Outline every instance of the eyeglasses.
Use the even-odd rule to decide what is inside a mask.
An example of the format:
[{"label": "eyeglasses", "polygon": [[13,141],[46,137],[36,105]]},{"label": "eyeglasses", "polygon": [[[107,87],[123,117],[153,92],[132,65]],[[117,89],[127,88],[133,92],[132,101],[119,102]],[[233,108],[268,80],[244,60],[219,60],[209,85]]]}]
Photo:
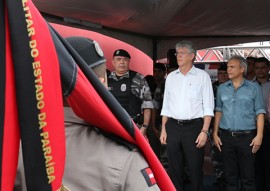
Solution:
[{"label": "eyeglasses", "polygon": [[175,56],[179,55],[192,54],[188,52],[180,51],[182,52],[177,52],[176,51]]}]

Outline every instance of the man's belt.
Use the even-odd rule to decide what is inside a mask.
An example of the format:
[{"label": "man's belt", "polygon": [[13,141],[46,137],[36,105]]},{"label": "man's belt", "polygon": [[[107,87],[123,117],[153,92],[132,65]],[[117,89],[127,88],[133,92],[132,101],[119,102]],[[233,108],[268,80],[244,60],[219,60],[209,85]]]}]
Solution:
[{"label": "man's belt", "polygon": [[225,129],[221,129],[220,127],[220,132],[226,134],[228,134],[232,136],[241,136],[249,134],[253,134],[253,133],[255,134],[256,133],[256,129],[251,130],[247,130],[233,131]]},{"label": "man's belt", "polygon": [[188,120],[184,120],[171,118],[172,120],[176,122],[180,125],[184,125],[196,122],[201,122],[202,120],[202,118],[196,118]]}]

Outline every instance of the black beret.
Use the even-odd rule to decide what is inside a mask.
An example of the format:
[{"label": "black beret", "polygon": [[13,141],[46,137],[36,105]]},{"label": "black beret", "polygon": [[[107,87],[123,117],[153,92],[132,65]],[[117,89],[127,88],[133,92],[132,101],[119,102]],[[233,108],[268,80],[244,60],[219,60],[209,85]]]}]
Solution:
[{"label": "black beret", "polygon": [[119,49],[115,51],[113,55],[113,57],[117,56],[121,56],[131,59],[131,57],[129,53],[127,51],[122,49]]},{"label": "black beret", "polygon": [[75,37],[69,37],[65,39],[68,41],[68,42],[75,50],[87,64],[90,68],[94,67],[101,64],[105,63],[106,61],[102,50],[97,42],[87,38],[83,37],[73,36]]}]

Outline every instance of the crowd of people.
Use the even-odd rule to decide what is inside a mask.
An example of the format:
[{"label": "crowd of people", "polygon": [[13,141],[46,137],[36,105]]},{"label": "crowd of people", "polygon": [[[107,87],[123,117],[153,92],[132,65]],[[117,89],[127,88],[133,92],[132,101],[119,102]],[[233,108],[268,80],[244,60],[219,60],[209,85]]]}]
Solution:
[{"label": "crowd of people", "polygon": [[[155,154],[168,173],[176,189],[182,191],[186,189],[185,184],[188,177],[192,191],[203,191],[203,170],[205,146],[208,140],[211,145],[211,156],[216,176],[216,181],[219,190],[234,191],[240,190],[247,191],[265,191],[270,190],[270,153],[268,149],[270,142],[270,93],[269,59],[263,58],[232,56],[227,63],[221,63],[217,71],[217,81],[212,83],[209,75],[204,71],[195,67],[194,63],[197,51],[195,45],[189,41],[182,41],[176,44],[175,48],[168,51],[168,64],[157,63],[153,64],[153,75],[144,76],[138,72],[129,69],[129,65],[133,55],[123,49],[115,50],[112,56],[113,71],[106,70],[106,58],[96,50],[98,45],[94,40],[81,37],[72,37],[65,39],[89,66],[108,90],[137,125],[141,132],[147,139]],[[123,140],[116,139],[103,131],[86,123],[75,115],[66,102],[64,102],[67,154],[65,172],[63,182],[67,190],[160,190],[157,184],[147,176],[150,168],[140,151],[134,146]],[[26,188],[22,158],[20,157],[16,181],[14,190],[27,190]],[[110,158],[102,157],[109,154]],[[92,170],[86,170],[90,165]]]},{"label": "crowd of people", "polygon": [[[259,58],[251,57],[232,56],[227,63],[222,63],[217,71],[217,81],[212,83],[208,74],[202,70],[195,67],[194,63],[197,49],[191,41],[183,41],[176,44],[175,49],[168,50],[168,55],[173,55],[168,57],[168,66],[157,62],[153,66],[153,75],[137,78],[138,82],[143,79],[147,80],[136,84],[144,84],[147,88],[148,101],[152,101],[153,105],[149,108],[150,113],[145,121],[141,121],[141,126],[147,128],[142,131],[146,135],[153,150],[169,174],[177,190],[185,190],[186,179],[190,180],[191,190],[203,190],[203,173],[204,151],[205,144],[209,141],[211,146],[211,157],[216,175],[216,184],[219,190],[256,190],[260,191],[270,190],[268,181],[270,171],[268,162],[270,158],[266,148],[269,143],[269,114],[268,104],[270,100],[269,61],[264,57]],[[114,70],[110,76],[116,80],[121,80],[121,75],[117,76]],[[130,55],[125,52],[123,60],[130,61]],[[125,68],[124,75],[133,73]],[[131,81],[126,80],[126,84],[136,81],[133,76]],[[141,105],[141,112],[145,111],[145,106]],[[114,69],[116,67],[113,60]],[[123,101],[123,97],[119,102]]]}]

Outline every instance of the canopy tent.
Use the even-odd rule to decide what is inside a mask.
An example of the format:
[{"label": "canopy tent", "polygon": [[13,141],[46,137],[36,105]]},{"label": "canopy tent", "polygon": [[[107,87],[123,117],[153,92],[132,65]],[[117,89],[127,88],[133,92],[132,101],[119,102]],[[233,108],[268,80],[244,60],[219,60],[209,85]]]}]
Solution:
[{"label": "canopy tent", "polygon": [[129,68],[132,70],[137,71],[144,75],[144,76],[153,74],[153,60],[147,55],[138,49],[126,43],[116,39],[94,32],[86,30],[55,24],[51,23],[51,24],[54,28],[54,29],[60,33],[62,37],[79,36],[80,36],[92,39],[99,43],[102,50],[106,59],[106,63],[107,69],[111,71],[113,69],[112,62],[113,54],[115,50],[120,49],[124,49],[128,51],[130,53],[131,57]]},{"label": "canopy tent", "polygon": [[192,40],[197,46],[200,49],[216,46],[230,45],[240,43],[270,40],[270,0],[221,0],[217,1],[205,0],[108,0],[97,1],[95,0],[59,0],[55,1],[51,0],[33,0],[34,3],[48,21],[65,25],[82,28],[101,33],[128,43],[134,46],[147,54],[154,59],[164,58],[168,49],[173,48],[176,42],[183,39]]}]

